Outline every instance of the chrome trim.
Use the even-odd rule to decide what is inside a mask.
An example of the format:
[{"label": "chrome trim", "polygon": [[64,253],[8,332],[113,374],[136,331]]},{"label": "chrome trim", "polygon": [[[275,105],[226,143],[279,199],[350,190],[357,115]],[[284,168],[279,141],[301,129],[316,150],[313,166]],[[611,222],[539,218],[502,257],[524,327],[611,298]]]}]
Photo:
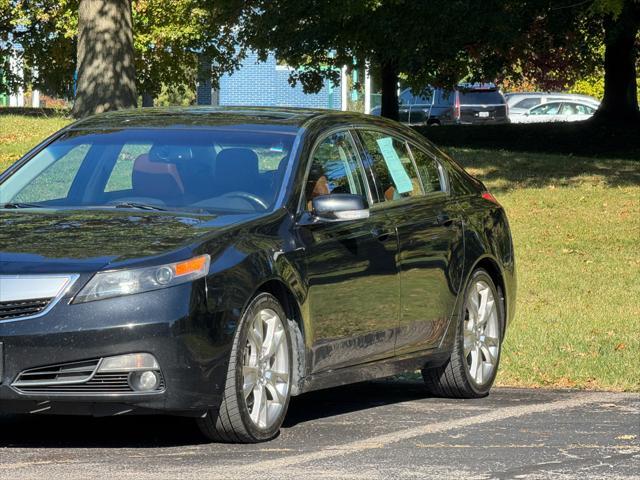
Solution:
[{"label": "chrome trim", "polygon": [[[34,315],[5,319],[0,320],[0,323],[6,323],[33,319],[46,315],[64,296],[75,283],[81,275],[78,274],[45,274],[41,275],[0,275],[0,302],[6,302],[32,300],[40,298],[52,298],[49,304],[40,312]],[[37,286],[35,292],[32,286],[35,281]]]},{"label": "chrome trim", "polygon": [[[83,384],[91,380],[96,374],[103,360],[102,357],[96,364],[92,372],[84,378],[77,380],[63,380],[59,381],[55,380],[19,380],[23,375],[33,373],[34,370],[38,370],[42,368],[49,368],[62,367],[65,365],[72,365],[76,363],[83,363],[82,361],[78,362],[73,362],[42,367],[38,367],[26,370],[19,373],[17,379],[10,385],[15,388],[34,386],[49,386],[70,385]],[[63,371],[62,373],[68,373]]]}]

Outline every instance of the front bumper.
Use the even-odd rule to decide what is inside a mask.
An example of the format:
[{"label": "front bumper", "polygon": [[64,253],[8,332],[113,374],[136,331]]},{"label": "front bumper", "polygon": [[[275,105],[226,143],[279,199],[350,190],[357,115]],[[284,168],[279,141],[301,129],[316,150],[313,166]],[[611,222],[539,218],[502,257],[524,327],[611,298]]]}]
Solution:
[{"label": "front bumper", "polygon": [[[0,412],[25,413],[52,413],[105,415],[162,411],[188,415],[201,415],[205,410],[219,407],[226,376],[232,338],[238,319],[207,300],[205,282],[203,278],[193,283],[156,291],[80,304],[69,304],[78,286],[42,317],[14,321],[0,321],[0,340],[2,347],[0,377]],[[165,382],[162,391],[146,393],[126,392],[104,393],[52,392],[25,393],[12,385],[20,373],[27,369],[138,352],[152,353],[158,361]]]}]

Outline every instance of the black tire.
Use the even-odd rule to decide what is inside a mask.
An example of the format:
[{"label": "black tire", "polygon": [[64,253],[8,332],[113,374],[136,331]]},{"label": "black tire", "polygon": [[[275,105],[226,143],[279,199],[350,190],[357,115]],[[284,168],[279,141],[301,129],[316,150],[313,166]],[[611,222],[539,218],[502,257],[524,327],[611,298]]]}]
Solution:
[{"label": "black tire", "polygon": [[263,309],[270,309],[276,312],[282,321],[285,333],[290,367],[292,363],[292,344],[285,312],[275,297],[267,293],[261,293],[252,300],[243,315],[233,341],[223,398],[219,410],[211,410],[207,412],[206,416],[196,420],[201,431],[209,440],[228,443],[255,443],[269,440],[277,436],[287,411],[291,393],[291,373],[289,377],[289,388],[287,389],[286,402],[282,411],[277,420],[268,428],[260,428],[251,420],[248,408],[242,394],[242,360],[247,339],[248,330],[256,313]]},{"label": "black tire", "polygon": [[[478,269],[473,272],[465,289],[463,300],[460,307],[454,342],[451,355],[447,363],[437,368],[423,369],[422,374],[427,390],[434,396],[450,398],[479,398],[488,395],[498,370],[504,329],[504,308],[502,297],[488,273],[482,269]],[[497,308],[499,330],[498,341],[498,353],[496,363],[491,376],[481,385],[477,384],[468,370],[467,359],[464,354],[464,335],[463,331],[466,314],[466,304],[471,288],[480,280],[487,284],[493,293]]]}]

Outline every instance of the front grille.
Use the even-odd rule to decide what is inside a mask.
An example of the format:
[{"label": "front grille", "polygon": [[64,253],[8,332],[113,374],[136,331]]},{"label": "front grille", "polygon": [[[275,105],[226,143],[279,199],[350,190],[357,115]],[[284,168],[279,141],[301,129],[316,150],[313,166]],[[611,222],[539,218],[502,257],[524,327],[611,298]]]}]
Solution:
[{"label": "front grille", "polygon": [[[135,393],[128,383],[128,373],[98,373],[90,380],[84,383],[77,384],[17,387],[22,391],[28,393],[45,393],[94,394]],[[165,389],[163,377],[161,376],[160,384],[156,391],[161,391]]]},{"label": "front grille", "polygon": [[26,317],[40,313],[50,304],[52,298],[44,298],[42,299],[34,299],[15,301],[8,301],[0,302],[0,321],[9,319]]},{"label": "front grille", "polygon": [[[54,365],[26,370],[20,373],[12,386],[23,393],[36,394],[116,394],[137,393],[129,385],[127,372],[99,372],[94,374],[98,367],[100,359]],[[160,384],[154,392],[159,392],[165,389],[164,379],[160,373]]]},{"label": "front grille", "polygon": [[98,366],[100,359],[93,360],[54,365],[26,370],[20,373],[13,385],[22,389],[26,387],[37,386],[44,384],[50,385],[61,384],[69,382],[85,382],[89,380]]}]

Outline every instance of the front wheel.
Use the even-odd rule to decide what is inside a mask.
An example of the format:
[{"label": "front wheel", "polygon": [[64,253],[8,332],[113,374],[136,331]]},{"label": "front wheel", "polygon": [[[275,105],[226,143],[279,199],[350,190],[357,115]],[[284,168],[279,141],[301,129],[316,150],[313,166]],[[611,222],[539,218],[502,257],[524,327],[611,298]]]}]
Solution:
[{"label": "front wheel", "polygon": [[218,411],[209,411],[206,416],[198,420],[198,425],[205,436],[214,441],[241,443],[253,443],[268,440],[276,436],[285,417],[290,398],[292,354],[290,336],[284,311],[276,298],[266,292],[255,297],[245,311],[234,338],[222,402]]},{"label": "front wheel", "polygon": [[446,364],[441,367],[423,370],[422,374],[428,390],[436,396],[459,398],[478,398],[488,394],[496,376],[500,358],[504,319],[504,310],[501,298],[491,278],[485,270],[479,269],[472,274],[465,292],[464,300],[450,359]]}]

